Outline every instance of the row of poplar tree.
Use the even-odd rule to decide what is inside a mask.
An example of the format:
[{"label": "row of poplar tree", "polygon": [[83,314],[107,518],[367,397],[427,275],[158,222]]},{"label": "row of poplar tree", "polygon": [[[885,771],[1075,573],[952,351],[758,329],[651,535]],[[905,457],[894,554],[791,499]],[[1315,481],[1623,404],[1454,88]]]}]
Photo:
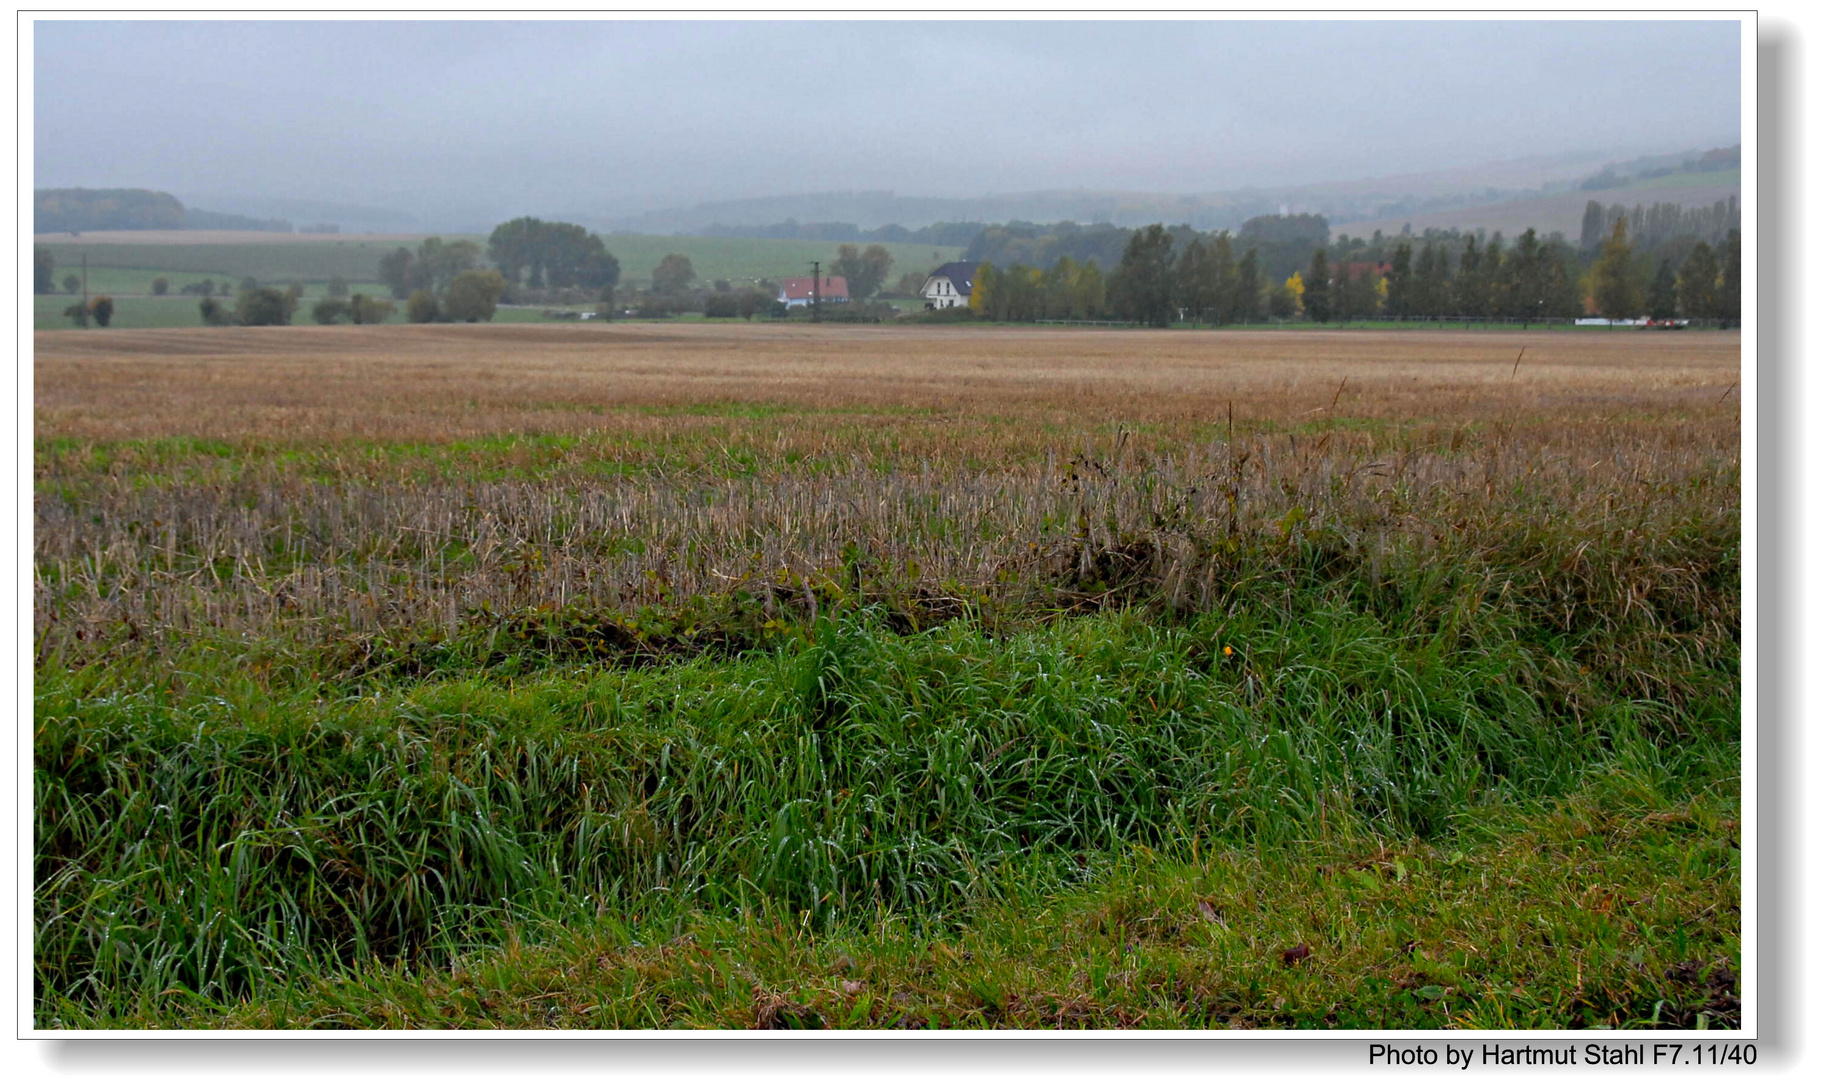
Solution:
[{"label": "row of poplar tree", "polygon": [[1238,253],[1230,233],[1196,234],[1179,241],[1162,224],[1150,225],[1131,234],[1119,264],[1106,274],[1095,260],[1080,262],[1064,255],[1048,269],[1016,264],[1003,269],[986,262],[976,269],[970,306],[977,317],[999,321],[1114,319],[1160,326],[1178,322],[1229,324],[1301,318],[1322,323],[1372,318],[1562,320],[1593,313],[1610,318],[1694,318],[1732,324],[1739,319],[1740,234],[1734,229],[1717,249],[1702,241],[1693,245],[1678,265],[1666,258],[1649,279],[1628,240],[1628,219],[1617,218],[1607,239],[1588,260],[1556,234],[1544,240],[1531,228],[1507,245],[1501,235],[1397,243],[1387,262],[1350,262],[1329,257],[1324,246],[1315,247],[1309,265],[1281,281],[1265,280],[1255,246]]}]

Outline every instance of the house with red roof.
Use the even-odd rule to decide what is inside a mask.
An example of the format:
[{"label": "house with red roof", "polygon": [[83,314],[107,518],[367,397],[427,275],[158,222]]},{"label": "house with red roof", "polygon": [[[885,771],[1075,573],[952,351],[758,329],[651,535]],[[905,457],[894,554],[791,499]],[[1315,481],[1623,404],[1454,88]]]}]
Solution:
[{"label": "house with red roof", "polygon": [[781,283],[781,289],[778,299],[789,308],[810,305],[813,301],[815,284],[818,297],[821,303],[839,303],[848,302],[847,280],[841,276],[826,275],[816,279],[810,276],[786,278]]}]

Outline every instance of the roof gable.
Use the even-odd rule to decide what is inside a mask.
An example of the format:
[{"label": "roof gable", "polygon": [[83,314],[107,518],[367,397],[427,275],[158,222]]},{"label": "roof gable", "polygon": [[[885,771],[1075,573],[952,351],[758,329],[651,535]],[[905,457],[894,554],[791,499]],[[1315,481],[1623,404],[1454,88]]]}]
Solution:
[{"label": "roof gable", "polygon": [[935,278],[944,278],[949,280],[958,294],[965,296],[971,295],[974,275],[978,264],[970,262],[956,261],[945,264],[934,270],[928,278],[928,283]]}]

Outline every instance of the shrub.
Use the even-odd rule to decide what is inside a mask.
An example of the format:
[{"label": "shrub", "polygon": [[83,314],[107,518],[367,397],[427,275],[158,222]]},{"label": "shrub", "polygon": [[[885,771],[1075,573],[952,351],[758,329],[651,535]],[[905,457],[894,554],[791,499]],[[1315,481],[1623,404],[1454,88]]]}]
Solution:
[{"label": "shrub", "polygon": [[199,303],[199,310],[203,323],[207,326],[215,327],[233,325],[234,317],[225,305],[212,297],[206,296]]},{"label": "shrub", "polygon": [[91,315],[98,326],[105,328],[110,324],[115,305],[111,297],[107,295],[101,295],[91,299],[90,308]]},{"label": "shrub", "polygon": [[440,321],[441,313],[437,300],[429,291],[421,289],[413,292],[406,302],[406,318],[413,323],[430,323]]},{"label": "shrub", "polygon": [[391,318],[395,309],[392,301],[372,299],[362,294],[354,294],[349,301],[349,310],[351,321],[357,324],[382,323]]},{"label": "shrub", "polygon": [[80,303],[70,305],[64,309],[63,314],[70,319],[78,327],[88,327],[91,312],[86,306]]},{"label": "shrub", "polygon": [[235,321],[245,326],[289,325],[295,303],[286,293],[271,287],[257,287],[251,290],[243,290],[238,297],[235,306]]},{"label": "shrub", "polygon": [[347,301],[331,298],[327,298],[316,303],[311,310],[311,318],[320,325],[330,325],[350,316],[350,305]]},{"label": "shrub", "polygon": [[500,297],[506,286],[505,280],[499,272],[492,270],[470,270],[457,275],[447,291],[444,304],[446,315],[453,321],[472,322],[492,320]]},{"label": "shrub", "polygon": [[164,296],[169,293],[170,285],[169,279],[163,276],[159,276],[154,278],[151,284],[151,290],[153,295],[158,296]]}]

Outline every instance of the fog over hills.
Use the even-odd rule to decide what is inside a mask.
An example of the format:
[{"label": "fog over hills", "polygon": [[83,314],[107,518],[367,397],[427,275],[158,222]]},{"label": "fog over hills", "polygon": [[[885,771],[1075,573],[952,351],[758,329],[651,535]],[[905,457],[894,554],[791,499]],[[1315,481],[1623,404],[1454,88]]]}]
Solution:
[{"label": "fog over hills", "polygon": [[1235,228],[1250,217],[1280,212],[1324,214],[1336,223],[1399,214],[1417,215],[1531,197],[1568,188],[1617,158],[1618,154],[1587,151],[1538,158],[1493,162],[1419,174],[1331,181],[1301,186],[1247,188],[1186,194],[1094,189],[1041,190],[947,198],[901,195],[891,191],[823,192],[716,201],[620,215],[581,210],[572,213],[610,231],[645,233],[695,233],[714,226],[761,226],[786,221],[851,223],[865,229],[892,224],[915,228],[941,221],[1074,221],[1134,226],[1159,221],[1188,224],[1201,229]]},{"label": "fog over hills", "polygon": [[596,227],[669,231],[782,217],[912,225],[945,218],[1181,219],[1212,227],[1285,203],[1344,219],[1440,209],[1427,200],[1487,200],[1575,176],[1601,160],[1736,143],[1741,110],[1740,23],[1690,18],[1627,21],[1483,20],[1202,20],[463,21],[33,21],[31,72],[34,187],[159,190],[214,211],[305,222],[331,218],[353,229],[472,231],[521,214],[584,219]]}]

